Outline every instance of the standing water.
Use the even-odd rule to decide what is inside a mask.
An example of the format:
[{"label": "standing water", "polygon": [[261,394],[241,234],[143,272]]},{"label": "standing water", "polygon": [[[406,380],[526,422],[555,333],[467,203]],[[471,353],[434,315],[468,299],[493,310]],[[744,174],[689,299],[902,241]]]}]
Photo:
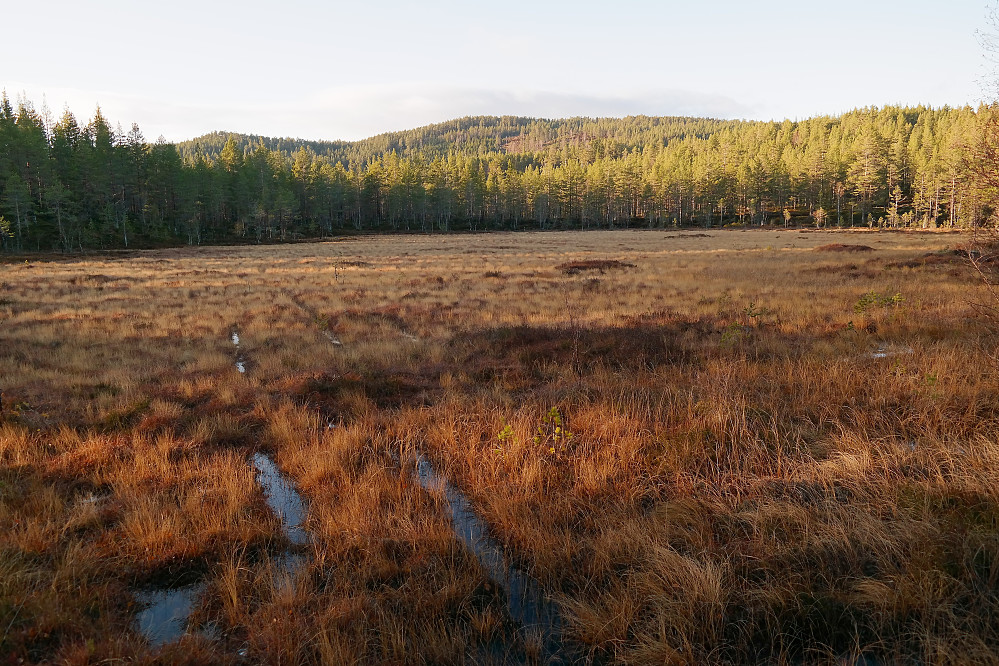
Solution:
[{"label": "standing water", "polygon": [[271,510],[281,519],[287,538],[296,546],[307,544],[308,537],[303,525],[307,511],[303,500],[291,482],[285,478],[273,461],[266,455],[258,452],[253,455],[252,462],[257,471],[257,478],[263,488],[266,501]]},{"label": "standing water", "polygon": [[204,587],[200,582],[173,589],[143,591],[136,595],[140,602],[148,605],[136,615],[140,632],[144,635],[152,646],[158,647],[178,639],[187,632],[187,619]]},{"label": "standing water", "polygon": [[418,453],[417,458],[417,476],[421,487],[430,490],[443,489],[445,499],[450,509],[452,529],[458,537],[473,553],[492,579],[506,590],[508,610],[513,619],[522,625],[527,635],[540,635],[543,662],[561,662],[565,657],[562,636],[562,619],[555,604],[544,594],[538,581],[528,574],[509,562],[502,544],[489,535],[486,523],[479,518],[467,497],[451,484],[441,479],[427,460]]},{"label": "standing water", "polygon": [[[199,581],[181,587],[141,591],[136,594],[137,599],[146,607],[136,615],[139,629],[153,647],[159,647],[180,638],[188,631],[187,620],[205,587],[204,583]],[[306,513],[304,502],[293,486],[283,475],[271,459],[262,453],[255,453],[252,460],[268,506],[281,520],[284,532],[291,543],[297,546],[307,544],[307,536],[303,524]],[[277,571],[292,577],[305,563],[305,557],[299,553],[285,552],[275,562]]]},{"label": "standing water", "polygon": [[232,343],[236,348],[236,358],[235,365],[239,373],[244,374],[246,371],[245,360],[240,352],[240,339],[238,331],[233,331],[230,338]]}]

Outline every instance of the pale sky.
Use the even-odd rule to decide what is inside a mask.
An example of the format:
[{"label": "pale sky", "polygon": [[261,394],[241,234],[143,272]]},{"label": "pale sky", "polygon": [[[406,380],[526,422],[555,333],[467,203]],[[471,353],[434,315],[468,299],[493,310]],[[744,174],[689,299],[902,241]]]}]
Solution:
[{"label": "pale sky", "polygon": [[671,1],[511,0],[486,4],[451,0],[345,2],[194,0],[154,3],[123,0],[56,1],[0,0],[0,85],[13,100],[23,93],[40,108],[44,99],[56,118],[67,104],[83,125],[99,103],[106,118],[127,128],[136,121],[147,139],[183,140],[214,130],[317,139],[354,139],[470,115],[574,116],[685,115],[756,119],[793,119],[889,104],[961,105],[982,102],[982,81],[988,72],[975,32],[987,29],[985,0],[845,0],[833,3],[784,0],[731,0]]}]

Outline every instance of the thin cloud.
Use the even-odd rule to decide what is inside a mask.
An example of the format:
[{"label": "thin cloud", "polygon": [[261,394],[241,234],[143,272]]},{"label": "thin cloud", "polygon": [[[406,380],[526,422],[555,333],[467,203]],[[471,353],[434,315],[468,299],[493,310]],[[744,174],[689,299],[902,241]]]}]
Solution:
[{"label": "thin cloud", "polygon": [[195,104],[101,91],[70,89],[33,90],[13,84],[6,88],[12,98],[22,92],[38,106],[44,97],[57,119],[65,103],[83,124],[87,121],[99,103],[106,118],[126,128],[136,121],[150,142],[161,135],[172,141],[188,139],[216,129],[272,136],[289,136],[316,139],[358,139],[389,131],[404,130],[468,115],[510,115],[552,118],[580,116],[613,117],[636,115],[703,116],[725,118],[758,118],[759,111],[730,97],[683,90],[665,90],[631,94],[601,95],[539,90],[495,90],[411,84],[400,86],[377,85],[334,88],[300,99],[274,101],[265,105]]},{"label": "thin cloud", "polygon": [[625,95],[591,95],[578,93],[531,90],[497,91],[482,89],[436,87],[412,87],[398,88],[370,86],[333,89],[314,98],[309,106],[324,116],[329,131],[342,130],[351,138],[358,138],[385,131],[406,129],[458,117],[472,115],[510,115],[552,118],[579,116],[602,117],[616,117],[632,115],[677,115],[731,118],[756,117],[757,110],[726,96],[712,95],[691,91],[673,90]]}]

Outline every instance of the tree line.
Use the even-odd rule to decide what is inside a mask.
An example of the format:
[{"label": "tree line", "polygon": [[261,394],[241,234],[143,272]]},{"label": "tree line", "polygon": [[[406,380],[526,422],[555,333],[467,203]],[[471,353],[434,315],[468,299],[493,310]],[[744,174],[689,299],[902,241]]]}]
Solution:
[{"label": "tree line", "polygon": [[794,224],[912,228],[990,224],[994,210],[990,188],[981,175],[993,169],[974,157],[995,108],[883,107],[797,121],[767,122],[668,117],[546,120],[515,117],[471,117],[354,142],[312,142],[216,132],[184,143],[147,142],[138,126],[113,128],[100,110],[83,126],[67,108],[57,120],[22,98],[14,106],[5,93],[0,100],[0,235],[5,251],[59,251],[175,244],[284,241],[354,231],[426,231]]}]

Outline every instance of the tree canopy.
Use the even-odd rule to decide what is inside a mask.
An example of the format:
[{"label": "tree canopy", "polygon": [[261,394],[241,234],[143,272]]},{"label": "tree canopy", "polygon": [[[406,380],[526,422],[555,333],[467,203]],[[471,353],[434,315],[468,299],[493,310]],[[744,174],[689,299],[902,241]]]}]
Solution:
[{"label": "tree canopy", "polygon": [[992,108],[874,107],[794,122],[734,121],[679,117],[577,118],[550,120],[515,117],[470,117],[353,142],[306,141],[217,132],[178,144],[147,142],[138,126],[112,127],[99,108],[83,126],[67,108],[56,121],[24,99],[13,105],[5,94],[0,101],[0,213],[6,221],[0,240],[7,251],[60,251],[169,244],[278,241],[358,230],[367,231],[752,225],[800,223],[821,226],[883,226],[901,228],[987,224],[995,208],[981,175],[994,167],[981,164],[981,136],[992,115]]}]

